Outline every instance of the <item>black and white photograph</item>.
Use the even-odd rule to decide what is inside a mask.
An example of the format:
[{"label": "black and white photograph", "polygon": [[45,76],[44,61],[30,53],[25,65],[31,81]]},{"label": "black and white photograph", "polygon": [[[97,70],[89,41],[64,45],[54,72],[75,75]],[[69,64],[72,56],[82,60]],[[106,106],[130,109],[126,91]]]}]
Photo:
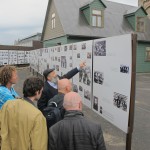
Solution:
[{"label": "black and white photograph", "polygon": [[55,55],[55,61],[57,61],[57,57]]},{"label": "black and white photograph", "polygon": [[84,98],[85,98],[90,101],[91,97],[91,95],[90,91],[86,90],[84,90]]},{"label": "black and white photograph", "polygon": [[67,46],[64,46],[64,51],[67,51]]},{"label": "black and white photograph", "polygon": [[100,114],[104,113],[103,112],[103,109],[101,105],[100,107]]},{"label": "black and white photograph", "polygon": [[49,69],[49,64],[47,64],[47,69]]},{"label": "black and white photograph", "polygon": [[70,62],[69,67],[72,67],[72,63],[71,64]]},{"label": "black and white photograph", "polygon": [[79,82],[81,82],[89,86],[91,85],[91,70],[90,66],[86,66],[86,67],[80,70],[79,75]]},{"label": "black and white photograph", "polygon": [[79,91],[83,92],[81,91],[83,91],[83,87],[79,85]]},{"label": "black and white photograph", "polygon": [[69,48],[69,50],[72,50],[72,45],[70,45]]},{"label": "black and white photograph", "polygon": [[56,65],[56,71],[59,71],[59,65]]},{"label": "black and white photograph", "polygon": [[72,60],[72,56],[68,57],[71,59],[69,60]]},{"label": "black and white photograph", "polygon": [[46,53],[48,53],[48,49],[46,47],[45,52]]},{"label": "black and white photograph", "polygon": [[94,71],[94,82],[98,84],[101,84],[102,85],[104,81],[104,74],[103,73],[98,71]]},{"label": "black and white photograph", "polygon": [[91,59],[92,55],[91,52],[88,52],[87,55],[87,59]]},{"label": "black and white photograph", "polygon": [[80,58],[80,53],[78,53],[77,56],[77,58]]},{"label": "black and white photograph", "polygon": [[127,96],[123,95],[119,93],[114,92],[114,96],[113,101],[114,106],[118,108],[124,110],[122,111],[127,111]]},{"label": "black and white photograph", "polygon": [[1,62],[0,60],[0,66],[4,65],[3,64],[2,60]]},{"label": "black and white photograph", "polygon": [[73,50],[77,50],[77,45],[73,45]]},{"label": "black and white photograph", "polygon": [[124,65],[120,65],[120,72],[123,73],[129,73],[129,66]]},{"label": "black and white photograph", "polygon": [[61,67],[63,68],[67,68],[67,63],[66,56],[61,56]]},{"label": "black and white photograph", "polygon": [[78,93],[78,86],[75,84],[73,84],[73,91]]},{"label": "black and white photograph", "polygon": [[58,47],[57,52],[60,52],[60,47]]},{"label": "black and white photograph", "polygon": [[97,41],[96,43],[95,41],[94,51],[94,55],[97,56],[106,56],[106,41]]},{"label": "black and white photograph", "polygon": [[98,110],[98,97],[94,96],[93,97],[93,110],[94,108],[97,112]]},{"label": "black and white photograph", "polygon": [[40,49],[40,55],[38,56],[42,56],[43,52],[43,49]]},{"label": "black and white photograph", "polygon": [[86,48],[86,43],[83,43],[82,46],[82,50],[85,50]]}]

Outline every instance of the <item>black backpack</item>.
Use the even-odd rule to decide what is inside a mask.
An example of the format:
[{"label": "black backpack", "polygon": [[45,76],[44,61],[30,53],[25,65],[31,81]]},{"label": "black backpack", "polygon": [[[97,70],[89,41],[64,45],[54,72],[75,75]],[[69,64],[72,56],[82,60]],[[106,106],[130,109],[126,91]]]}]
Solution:
[{"label": "black backpack", "polygon": [[43,115],[45,116],[47,124],[47,127],[48,129],[53,125],[59,121],[62,120],[62,116],[61,109],[57,107],[57,106],[56,102],[53,102],[49,103],[49,104],[43,111]]}]

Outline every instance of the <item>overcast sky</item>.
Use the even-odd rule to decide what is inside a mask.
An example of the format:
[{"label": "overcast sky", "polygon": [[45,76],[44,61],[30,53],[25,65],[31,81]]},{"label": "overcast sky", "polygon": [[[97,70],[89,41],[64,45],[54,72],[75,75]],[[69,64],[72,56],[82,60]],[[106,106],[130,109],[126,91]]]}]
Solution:
[{"label": "overcast sky", "polygon": [[[3,45],[13,45],[15,40],[20,39],[38,32],[42,32],[42,30],[44,22],[48,0],[0,0],[0,44]],[[138,0],[109,0],[112,1],[127,4],[137,6],[138,4]]]}]

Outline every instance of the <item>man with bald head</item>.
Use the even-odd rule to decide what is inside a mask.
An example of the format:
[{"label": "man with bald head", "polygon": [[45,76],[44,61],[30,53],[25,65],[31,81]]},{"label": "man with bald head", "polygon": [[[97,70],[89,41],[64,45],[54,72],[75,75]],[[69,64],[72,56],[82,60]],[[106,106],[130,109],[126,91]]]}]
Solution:
[{"label": "man with bald head", "polygon": [[48,105],[48,107],[51,102],[56,102],[58,108],[60,108],[64,105],[63,104],[64,95],[72,91],[72,84],[70,80],[66,79],[60,79],[62,80],[58,80],[58,94],[54,96],[54,97],[49,100]]},{"label": "man with bald head", "polygon": [[[65,111],[63,107],[63,103],[64,97],[65,94],[71,92],[72,90],[72,84],[70,80],[66,79],[60,79],[62,80],[58,80],[58,94],[56,95],[48,101],[48,105],[43,111],[43,113],[46,118],[47,123],[47,127],[48,129],[57,122],[61,120],[62,119],[63,119]],[[53,111],[55,115],[52,118],[52,113]],[[53,108],[54,104],[56,104],[54,105],[58,107],[56,108],[57,107]],[[49,119],[49,113],[51,116],[50,118],[52,119]],[[56,110],[54,110],[51,112],[52,109],[54,109]]]},{"label": "man with bald head", "polygon": [[71,70],[67,73],[62,76],[61,77],[56,74],[58,73],[56,73],[54,68],[50,69],[48,69],[44,70],[43,74],[45,78],[46,82],[45,80],[43,91],[41,97],[38,102],[37,105],[39,109],[43,112],[44,108],[46,108],[48,104],[48,101],[56,95],[58,94],[58,81],[59,79],[63,79],[65,78],[70,79],[79,72],[86,66],[86,63],[85,62],[81,62],[79,65],[79,67],[77,67]]},{"label": "man with bald head", "polygon": [[100,125],[92,122],[86,119],[83,114],[82,111],[82,102],[81,98],[78,93],[72,92],[68,92],[64,97],[63,107],[64,107],[66,111],[65,114],[64,119],[60,121],[53,126],[49,129],[49,150],[97,150],[106,150],[105,144],[102,131]]}]

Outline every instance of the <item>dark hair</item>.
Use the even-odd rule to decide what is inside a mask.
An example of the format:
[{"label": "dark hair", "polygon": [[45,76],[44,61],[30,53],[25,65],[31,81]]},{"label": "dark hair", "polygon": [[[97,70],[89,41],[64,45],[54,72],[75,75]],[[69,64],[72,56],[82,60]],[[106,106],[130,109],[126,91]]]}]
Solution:
[{"label": "dark hair", "polygon": [[12,66],[6,65],[8,66],[3,66],[0,70],[0,84],[4,86],[6,86],[11,78],[12,78],[12,72],[17,70],[16,69],[14,66]]},{"label": "dark hair", "polygon": [[28,97],[35,96],[37,91],[40,91],[44,85],[43,81],[40,79],[36,77],[31,77],[27,79],[24,81],[23,89],[23,93],[24,97]]}]

